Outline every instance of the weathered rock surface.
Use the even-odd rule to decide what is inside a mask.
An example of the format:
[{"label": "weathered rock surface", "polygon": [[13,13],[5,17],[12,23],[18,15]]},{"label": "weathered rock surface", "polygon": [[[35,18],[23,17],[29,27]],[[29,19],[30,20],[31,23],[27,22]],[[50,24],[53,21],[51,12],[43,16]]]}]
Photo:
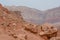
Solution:
[{"label": "weathered rock surface", "polygon": [[3,7],[0,3],[0,10],[5,11],[7,13],[9,13],[8,9]]},{"label": "weathered rock surface", "polygon": [[60,37],[53,37],[49,40],[60,40]]},{"label": "weathered rock surface", "polygon": [[45,23],[47,24],[39,25],[27,24],[25,28],[25,30],[27,30],[35,34],[37,34],[44,38],[50,39],[49,38],[57,36],[57,30],[58,32],[57,28],[52,25],[53,24]]},{"label": "weathered rock surface", "polygon": [[47,24],[43,24],[41,27],[40,37],[41,36],[46,36],[48,39],[52,37],[56,37],[57,35],[57,31],[58,31],[56,27],[55,27],[51,24],[45,23]]}]

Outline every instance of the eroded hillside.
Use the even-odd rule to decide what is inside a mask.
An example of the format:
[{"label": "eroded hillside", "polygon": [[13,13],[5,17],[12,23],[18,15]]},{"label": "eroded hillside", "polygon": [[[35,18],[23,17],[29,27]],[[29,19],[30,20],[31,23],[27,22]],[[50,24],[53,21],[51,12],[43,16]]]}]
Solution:
[{"label": "eroded hillside", "polygon": [[29,23],[24,21],[21,15],[21,12],[13,11],[9,11],[9,10],[5,8],[0,4],[0,40],[48,40],[52,37],[56,37],[57,35],[57,28],[54,28],[56,27],[51,24],[45,23],[47,24],[40,25]]}]

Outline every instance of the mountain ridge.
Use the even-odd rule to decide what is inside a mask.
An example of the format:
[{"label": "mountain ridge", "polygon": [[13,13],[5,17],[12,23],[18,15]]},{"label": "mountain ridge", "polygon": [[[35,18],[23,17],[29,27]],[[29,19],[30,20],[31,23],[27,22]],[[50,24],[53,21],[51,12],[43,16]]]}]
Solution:
[{"label": "mountain ridge", "polygon": [[[10,11],[15,10],[15,11],[21,11],[22,13],[21,13],[24,19],[29,22],[32,22],[33,23],[41,24],[41,23],[50,22],[50,23],[60,22],[60,21],[58,21],[58,19],[60,20],[60,7],[52,8],[52,9],[49,9],[45,11],[38,10],[33,8],[30,8],[25,6],[18,6],[17,8],[16,6],[13,6],[10,9],[9,7],[5,7],[8,8]],[[54,21],[55,20],[55,21]],[[54,21],[54,22],[53,21]]]}]

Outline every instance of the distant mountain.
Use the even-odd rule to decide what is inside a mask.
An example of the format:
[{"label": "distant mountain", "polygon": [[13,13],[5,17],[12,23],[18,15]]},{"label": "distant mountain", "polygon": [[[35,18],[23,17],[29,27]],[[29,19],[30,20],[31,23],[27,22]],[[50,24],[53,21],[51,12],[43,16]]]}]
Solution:
[{"label": "distant mountain", "polygon": [[40,24],[47,22],[52,23],[60,22],[60,7],[55,7],[57,8],[50,9],[43,11],[32,8],[31,8],[24,6],[6,6],[6,8],[7,8],[11,11],[21,11],[21,13],[24,19],[29,22]]},{"label": "distant mountain", "polygon": [[[24,6],[16,6],[18,7],[14,6],[6,6],[6,8],[7,8],[11,11],[21,11],[21,13],[23,17],[27,22],[28,19],[28,22],[32,22],[37,23],[40,21],[41,21],[44,22],[40,19],[43,19],[39,17],[43,16],[43,14],[42,16],[43,12],[39,10],[32,8],[31,8]],[[40,22],[40,23],[41,23],[42,22]]]},{"label": "distant mountain", "polygon": [[55,7],[57,8],[50,9],[45,11],[47,21],[46,19],[47,22],[52,22],[52,23],[56,22],[60,22],[60,7]]}]

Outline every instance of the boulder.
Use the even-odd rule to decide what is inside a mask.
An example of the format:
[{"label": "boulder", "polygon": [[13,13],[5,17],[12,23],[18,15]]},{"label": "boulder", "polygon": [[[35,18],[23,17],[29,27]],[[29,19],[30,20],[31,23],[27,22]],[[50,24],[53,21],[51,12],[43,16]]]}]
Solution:
[{"label": "boulder", "polygon": [[39,34],[39,35],[43,37],[47,37],[48,39],[52,37],[56,37],[57,36],[57,32],[58,32],[56,27],[51,24],[47,23],[45,25],[44,23],[41,27],[41,30]]}]

